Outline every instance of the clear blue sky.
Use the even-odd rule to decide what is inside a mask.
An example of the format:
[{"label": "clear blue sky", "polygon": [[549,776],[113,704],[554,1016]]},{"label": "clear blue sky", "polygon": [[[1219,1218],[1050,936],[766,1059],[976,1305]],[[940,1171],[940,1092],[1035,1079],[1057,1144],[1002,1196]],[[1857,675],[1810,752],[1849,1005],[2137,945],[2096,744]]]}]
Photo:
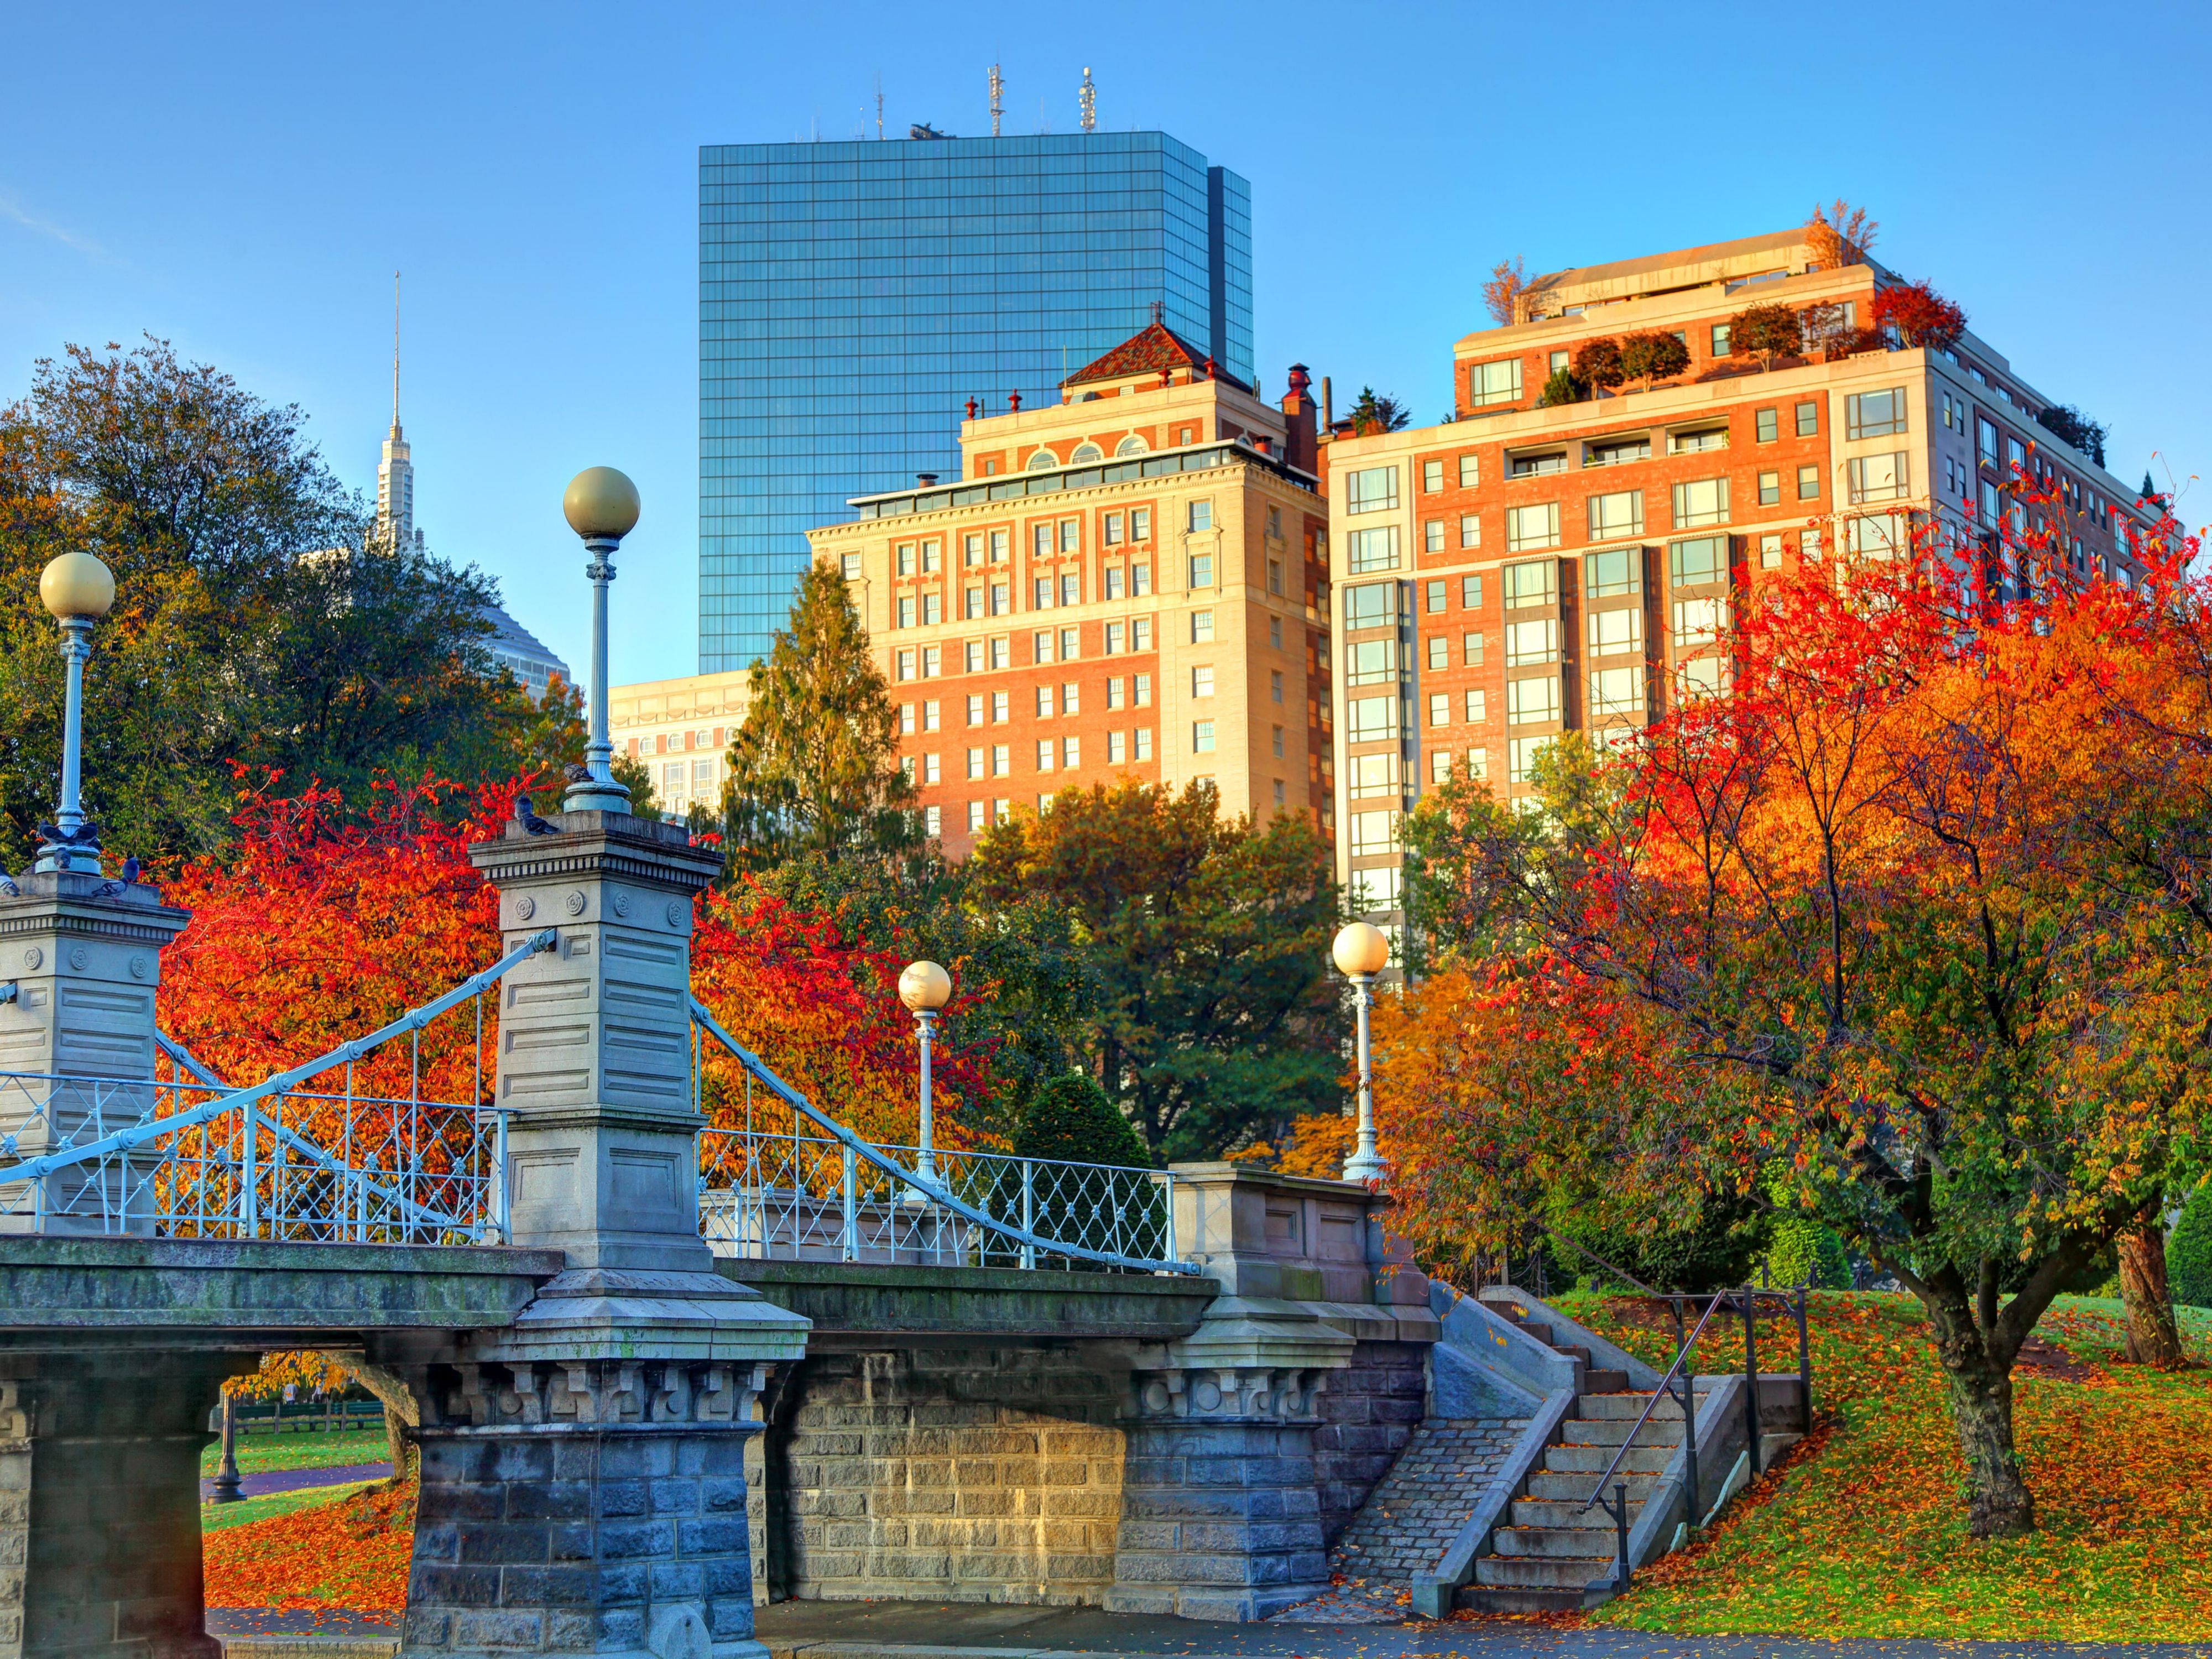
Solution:
[{"label": "clear blue sky", "polygon": [[[1073,129],[1082,67],[1093,69],[1102,125],[1166,129],[1252,181],[1258,361],[1273,396],[1289,362],[1406,398],[1424,423],[1447,407],[1450,341],[1483,323],[1477,284],[1501,254],[1548,270],[1778,228],[1839,194],[1876,215],[1884,262],[1935,281],[2036,386],[2111,423],[2113,471],[2184,481],[2212,461],[2203,112],[2212,7],[1869,3],[1831,15],[1766,5],[998,6],[972,21],[950,6],[34,5],[17,0],[0,78],[0,398],[21,395],[39,356],[153,331],[274,400],[299,403],[337,472],[368,492],[387,412],[391,271],[406,271],[404,421],[417,465],[417,519],[438,551],[484,566],[524,622],[580,667],[586,656],[587,595],[557,498],[574,470],[605,461],[637,478],[646,506],[615,590],[614,678],[689,673],[696,665],[696,150],[698,144],[872,133],[878,75],[889,133],[922,119],[963,136],[987,131],[986,66],[1004,65],[1009,131]],[[2182,505],[2192,526],[2207,517],[2200,487]]]}]

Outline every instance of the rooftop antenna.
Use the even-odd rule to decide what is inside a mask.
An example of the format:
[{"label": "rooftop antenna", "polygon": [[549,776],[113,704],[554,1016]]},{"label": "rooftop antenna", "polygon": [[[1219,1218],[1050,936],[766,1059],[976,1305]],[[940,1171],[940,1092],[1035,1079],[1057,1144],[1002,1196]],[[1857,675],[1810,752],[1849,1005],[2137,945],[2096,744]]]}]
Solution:
[{"label": "rooftop antenna", "polygon": [[392,431],[396,437],[400,428],[399,413],[400,336],[400,272],[396,270],[394,273],[393,354],[392,374]]},{"label": "rooftop antenna", "polygon": [[1000,136],[1004,82],[1000,65],[995,63],[988,70],[989,108],[992,136],[995,137]]},{"label": "rooftop antenna", "polygon": [[1083,72],[1083,80],[1079,92],[1080,118],[1079,127],[1085,134],[1090,134],[1095,130],[1096,118],[1096,90],[1090,67],[1085,66]]},{"label": "rooftop antenna", "polygon": [[876,77],[876,89],[875,94],[877,138],[880,142],[883,137],[884,113],[884,97],[879,72]]}]

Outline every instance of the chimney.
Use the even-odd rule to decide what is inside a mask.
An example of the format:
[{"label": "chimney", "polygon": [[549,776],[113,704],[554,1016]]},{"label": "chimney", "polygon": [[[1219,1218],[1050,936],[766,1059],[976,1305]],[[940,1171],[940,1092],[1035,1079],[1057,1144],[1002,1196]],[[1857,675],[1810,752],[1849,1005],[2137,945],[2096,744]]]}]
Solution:
[{"label": "chimney", "polygon": [[927,489],[934,486],[938,482],[940,474],[932,471],[920,471],[915,475],[918,487]]},{"label": "chimney", "polygon": [[967,419],[971,422],[977,418],[979,406],[976,399],[972,397],[967,400],[965,406]]},{"label": "chimney", "polygon": [[1311,380],[1306,365],[1294,362],[1288,372],[1288,391],[1279,404],[1285,419],[1286,433],[1284,457],[1292,465],[1309,472],[1318,473],[1316,410],[1310,393]]},{"label": "chimney", "polygon": [[1323,376],[1321,382],[1320,419],[1321,431],[1327,432],[1333,428],[1333,410],[1330,377]]},{"label": "chimney", "polygon": [[1018,412],[1021,406],[1021,393],[1017,390],[1009,393],[1009,411]]}]

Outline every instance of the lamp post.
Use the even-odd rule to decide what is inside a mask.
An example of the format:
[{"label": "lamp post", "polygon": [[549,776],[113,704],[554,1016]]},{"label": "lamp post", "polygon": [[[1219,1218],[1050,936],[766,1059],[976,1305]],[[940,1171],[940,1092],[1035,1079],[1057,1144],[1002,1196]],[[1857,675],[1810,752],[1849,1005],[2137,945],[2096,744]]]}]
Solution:
[{"label": "lamp post", "polygon": [[70,551],[52,561],[42,572],[40,585],[40,599],[59,624],[66,673],[65,723],[62,763],[61,799],[54,825],[58,836],[42,839],[34,870],[42,872],[65,871],[98,874],[100,868],[97,828],[87,820],[81,805],[82,670],[91,653],[93,628],[111,611],[116,592],[112,574],[101,561],[88,553]]},{"label": "lamp post", "polygon": [[562,797],[562,811],[628,812],[631,804],[628,790],[613,778],[608,710],[608,586],[614,577],[613,556],[620,543],[637,522],[641,507],[636,487],[623,472],[611,467],[595,466],[578,473],[568,485],[563,501],[564,515],[592,556],[586,571],[593,586],[592,660],[585,776],[574,780]]},{"label": "lamp post", "polygon": [[221,1412],[221,1459],[218,1470],[211,1483],[211,1501],[217,1503],[241,1502],[240,1478],[235,1455],[235,1425],[234,1397],[227,1391],[222,1395]]},{"label": "lamp post", "polygon": [[[898,988],[902,1002],[915,1017],[919,1033],[920,1078],[919,1155],[916,1174],[933,1182],[936,1179],[933,1154],[932,1053],[934,1023],[951,993],[951,983],[946,970],[932,961],[923,960],[910,963],[902,973]],[[908,1201],[921,1202],[923,1194],[910,1188]]]},{"label": "lamp post", "polygon": [[1336,965],[1352,982],[1356,994],[1358,1079],[1357,1147],[1343,1165],[1343,1179],[1366,1182],[1383,1178],[1387,1167],[1378,1153],[1372,1109],[1369,1020],[1373,979],[1388,963],[1389,942],[1385,935],[1372,925],[1363,921],[1346,924],[1334,938],[1332,954]]}]

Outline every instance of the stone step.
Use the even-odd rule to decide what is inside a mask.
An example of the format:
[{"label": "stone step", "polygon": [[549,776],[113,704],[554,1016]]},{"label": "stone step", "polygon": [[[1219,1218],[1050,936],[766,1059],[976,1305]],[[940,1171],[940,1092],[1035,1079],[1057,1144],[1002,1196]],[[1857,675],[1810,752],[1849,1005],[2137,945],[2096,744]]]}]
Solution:
[{"label": "stone step", "polygon": [[[1551,1499],[1533,1498],[1516,1499],[1511,1505],[1512,1524],[1523,1528],[1560,1528],[1578,1529],[1602,1522],[1608,1528],[1613,1523],[1604,1510],[1595,1506],[1585,1511],[1583,1502],[1589,1496],[1587,1485],[1571,1498]],[[1644,1504],[1644,1498],[1632,1495],[1628,1501],[1632,1527]]]},{"label": "stone step", "polygon": [[1612,1395],[1625,1393],[1629,1387],[1630,1378],[1626,1370],[1591,1367],[1585,1370],[1583,1392],[1586,1395]]},{"label": "stone step", "polygon": [[1522,1614],[1562,1611],[1579,1611],[1601,1604],[1611,1597],[1608,1589],[1601,1589],[1489,1586],[1475,1583],[1461,1587],[1455,1592],[1454,1607],[1493,1613]]},{"label": "stone step", "polygon": [[1510,1322],[1534,1340],[1548,1346],[1553,1346],[1553,1328],[1549,1324],[1513,1317]]},{"label": "stone step", "polygon": [[1562,1424],[1563,1440],[1570,1444],[1618,1446],[1626,1441],[1633,1429],[1636,1445],[1679,1445],[1683,1439],[1685,1425],[1679,1417],[1669,1420],[1650,1419],[1638,1425],[1633,1418],[1607,1419],[1578,1417]]},{"label": "stone step", "polygon": [[[1577,1505],[1589,1497],[1596,1479],[1597,1470],[1583,1473],[1538,1471],[1530,1474],[1528,1482],[1529,1498],[1548,1501],[1570,1501]],[[1626,1485],[1630,1502],[1639,1503],[1648,1497],[1661,1478],[1656,1474],[1619,1472],[1612,1484]]]},{"label": "stone step", "polygon": [[1486,1586],[1579,1589],[1600,1582],[1609,1582],[1617,1573],[1616,1565],[1610,1553],[1603,1558],[1520,1557],[1493,1555],[1480,1557],[1475,1563],[1477,1584]]},{"label": "stone step", "polygon": [[1602,1528],[1589,1526],[1556,1528],[1519,1526],[1498,1528],[1493,1534],[1493,1549],[1498,1555],[1504,1557],[1588,1559],[1618,1555],[1618,1531],[1610,1519],[1594,1510],[1605,1522]]},{"label": "stone step", "polygon": [[[1594,1396],[1586,1396],[1577,1402],[1577,1415],[1582,1419],[1625,1419],[1632,1420],[1640,1415],[1652,1395],[1648,1391],[1626,1390]],[[1662,1396],[1651,1412],[1652,1420],[1669,1419],[1679,1423],[1682,1416],[1679,1396]],[[1705,1392],[1706,1385],[1699,1384],[1699,1394]]]},{"label": "stone step", "polygon": [[1612,1446],[1554,1444],[1546,1449],[1544,1464],[1547,1472],[1555,1474],[1584,1474],[1592,1479],[1613,1466],[1616,1475],[1662,1473],[1675,1455],[1672,1448],[1636,1446],[1618,1453],[1620,1462],[1613,1464],[1618,1449]]}]

